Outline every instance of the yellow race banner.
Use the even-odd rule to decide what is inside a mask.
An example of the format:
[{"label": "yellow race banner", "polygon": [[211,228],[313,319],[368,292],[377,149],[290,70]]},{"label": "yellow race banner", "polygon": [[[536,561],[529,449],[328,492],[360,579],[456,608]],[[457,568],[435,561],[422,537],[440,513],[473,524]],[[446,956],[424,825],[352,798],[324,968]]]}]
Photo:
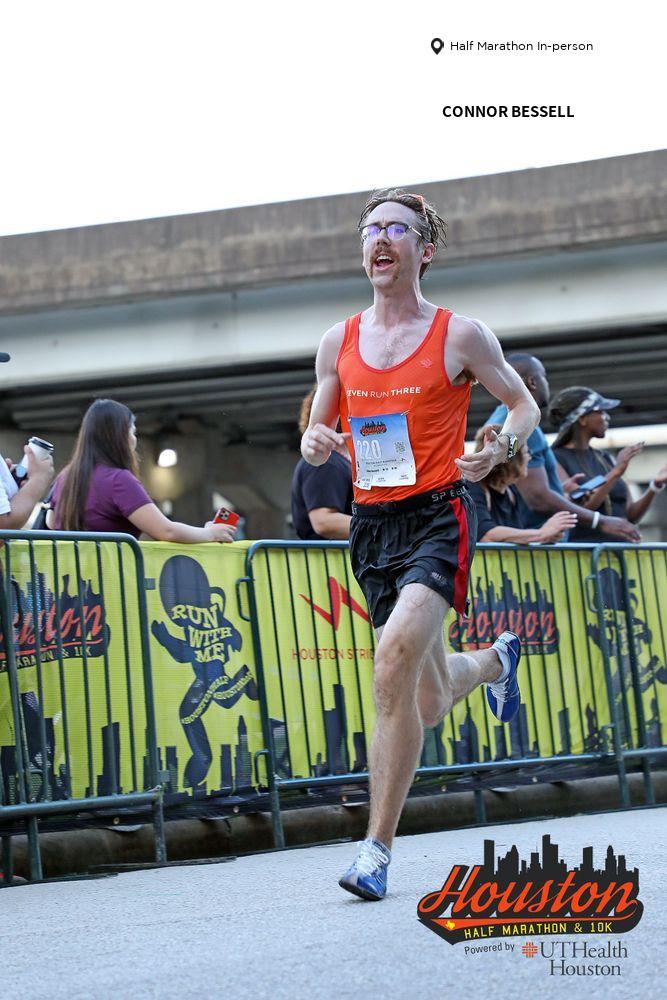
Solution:
[{"label": "yellow race banner", "polygon": [[[590,553],[488,550],[477,553],[471,576],[472,614],[467,620],[451,612],[445,626],[445,642],[450,654],[488,648],[499,633],[510,628],[523,638],[522,707],[511,724],[501,725],[491,714],[482,688],[457,705],[445,721],[426,735],[424,766],[579,753],[601,747],[601,729],[610,722],[601,648],[594,638],[597,615],[590,583]],[[372,671],[373,639],[366,607],[343,550],[285,548],[258,550],[253,559],[261,647],[271,717],[286,720],[289,746],[277,756],[280,776],[298,777],[366,769],[367,744],[373,727]]]},{"label": "yellow race banner", "polygon": [[[11,608],[11,631],[3,613],[0,660],[0,802],[16,802],[16,740],[21,739],[33,797],[76,798],[142,789],[147,781],[146,718],[141,629],[149,641],[159,764],[171,803],[255,796],[255,754],[268,745],[259,705],[263,692],[275,755],[275,769],[280,778],[305,778],[364,771],[374,722],[372,685],[374,640],[364,599],[352,575],[345,549],[255,544],[250,562],[256,613],[251,622],[245,560],[251,543],[190,546],[142,543],[148,620],[141,622],[132,547],[112,542],[12,542],[2,553],[2,587]],[[447,651],[462,654],[487,646],[507,627],[523,637],[522,708],[511,724],[502,725],[490,714],[482,688],[457,705],[443,723],[426,733],[423,765],[433,765],[579,754],[609,746],[610,705],[603,656],[605,650],[624,745],[663,745],[667,690],[665,635],[658,594],[667,592],[667,567],[661,550],[604,551],[594,574],[592,550],[548,548],[497,549],[480,547],[471,574],[472,614],[466,619],[451,613],[444,628]],[[10,633],[17,673],[22,726],[16,733],[7,666],[7,638]],[[257,661],[261,655],[265,691],[259,691]],[[259,783],[266,784],[265,762],[259,763]]]},{"label": "yellow race banner", "polygon": [[158,745],[162,769],[170,772],[166,791],[205,794],[250,791],[255,784],[254,753],[264,748],[250,624],[242,616],[237,597],[237,581],[245,575],[245,554],[247,543],[178,547],[165,543],[142,544],[147,581],[148,623],[150,629]]},{"label": "yellow race banner", "polygon": [[[146,763],[146,719],[136,566],[131,547],[112,543],[78,542],[13,541],[3,546],[1,563],[3,607],[0,642],[0,777],[4,804],[17,802],[17,739],[21,742],[28,765],[31,798],[65,799],[98,796],[143,788]],[[7,595],[11,607],[13,652],[17,671],[22,728],[17,734],[10,693],[7,657]]]}]

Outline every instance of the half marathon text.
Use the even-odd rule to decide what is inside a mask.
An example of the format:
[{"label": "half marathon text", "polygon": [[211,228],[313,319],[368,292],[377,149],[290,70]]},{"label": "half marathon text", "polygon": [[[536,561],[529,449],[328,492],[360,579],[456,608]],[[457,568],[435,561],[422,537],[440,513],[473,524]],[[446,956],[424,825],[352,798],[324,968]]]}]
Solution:
[{"label": "half marathon text", "polygon": [[546,42],[537,41],[538,43],[509,41],[505,42],[494,42],[470,40],[466,41],[450,41],[450,51],[513,51],[520,52],[543,51],[557,52],[574,51],[593,51],[593,42],[574,42],[570,43]]}]

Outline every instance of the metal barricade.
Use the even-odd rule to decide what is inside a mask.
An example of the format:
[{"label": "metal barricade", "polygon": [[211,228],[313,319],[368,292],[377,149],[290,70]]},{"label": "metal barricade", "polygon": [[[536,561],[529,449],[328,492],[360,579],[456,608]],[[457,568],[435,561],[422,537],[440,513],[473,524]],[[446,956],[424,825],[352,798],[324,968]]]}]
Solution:
[{"label": "metal barricade", "polygon": [[[522,707],[511,723],[502,726],[489,710],[483,687],[477,688],[426,734],[412,792],[472,790],[479,824],[486,822],[484,789],[592,775],[617,775],[622,806],[630,806],[628,770],[643,772],[646,804],[655,803],[651,770],[666,758],[661,716],[667,709],[667,629],[662,623],[660,595],[667,592],[667,546],[610,545],[537,546],[479,545],[470,576],[471,616],[449,616],[444,638],[450,656],[487,648],[506,627],[522,636]],[[135,539],[126,535],[0,531],[0,833],[5,881],[11,878],[11,837],[26,824],[32,879],[42,877],[37,826],[48,817],[152,809],[158,862],[165,860],[162,777],[156,733],[143,552]],[[225,618],[238,659],[235,676],[253,678],[257,688],[239,716],[237,752],[228,734],[219,771],[233,785],[242,785],[245,808],[265,808],[267,790],[276,846],[284,846],[281,811],[285,806],[362,797],[368,778],[368,753],[375,720],[373,689],[374,636],[365,602],[349,566],[346,542],[258,541],[244,551],[248,602],[242,600],[239,560],[228,579],[223,570],[215,588],[224,611],[224,591],[237,584],[238,609],[254,656],[242,652],[241,636]],[[161,707],[169,766],[178,773],[175,751],[183,718],[172,710],[182,696],[177,685]],[[209,804],[198,788],[192,796],[172,795],[172,814]],[[177,558],[181,584],[185,565],[195,564],[175,547],[163,567]],[[163,649],[160,609],[155,607],[154,641]],[[226,797],[214,794],[216,810]],[[228,810],[241,808],[236,796]]]},{"label": "metal barricade", "polygon": [[[136,540],[131,535],[0,530],[0,640],[0,725],[5,725],[4,745],[0,746],[0,827],[4,880],[12,878],[12,835],[25,823],[29,842],[30,875],[34,881],[42,878],[38,821],[61,815],[150,807],[155,835],[155,855],[158,862],[166,860],[161,788],[159,777],[142,552]],[[111,657],[109,647],[112,633],[116,652]],[[122,704],[123,723],[116,720]],[[8,726],[14,738],[6,739]]]},{"label": "metal barricade", "polygon": [[[475,793],[477,822],[485,822],[483,788],[596,774],[618,774],[623,804],[627,804],[626,758],[639,752],[636,746],[621,752],[615,699],[610,697],[612,681],[608,645],[599,626],[603,607],[596,595],[600,585],[596,568],[604,548],[588,545],[531,546],[479,545],[470,578],[471,618],[448,620],[446,640],[450,653],[486,648],[505,627],[519,633],[523,640],[522,707],[512,723],[502,726],[489,711],[482,686],[471,693],[434,729],[425,731],[424,749],[413,792],[433,778],[445,789],[471,789]],[[284,845],[280,810],[282,793],[364,783],[368,780],[367,754],[374,718],[372,675],[374,640],[365,604],[350,570],[344,542],[299,542],[259,541],[249,547],[246,560],[250,615],[265,748],[256,756],[265,758],[275,844]]]}]

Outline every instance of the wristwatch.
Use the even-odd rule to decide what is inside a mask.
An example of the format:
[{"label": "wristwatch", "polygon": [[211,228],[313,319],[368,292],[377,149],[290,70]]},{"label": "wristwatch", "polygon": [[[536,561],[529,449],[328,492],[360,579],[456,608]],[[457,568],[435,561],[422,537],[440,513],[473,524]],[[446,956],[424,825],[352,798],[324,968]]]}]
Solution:
[{"label": "wristwatch", "polygon": [[502,437],[506,437],[508,441],[508,446],[506,460],[507,462],[516,455],[519,446],[518,442],[518,438],[516,435],[509,432],[503,432],[498,434],[498,438]]}]

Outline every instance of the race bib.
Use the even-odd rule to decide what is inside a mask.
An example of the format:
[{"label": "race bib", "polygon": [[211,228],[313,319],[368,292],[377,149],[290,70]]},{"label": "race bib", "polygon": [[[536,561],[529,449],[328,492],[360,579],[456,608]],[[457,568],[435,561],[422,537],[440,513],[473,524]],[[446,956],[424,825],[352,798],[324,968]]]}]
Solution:
[{"label": "race bib", "polygon": [[416,467],[408,432],[407,418],[405,412],[365,417],[350,417],[349,421],[353,437],[356,472],[355,486],[362,490],[369,490],[375,487],[394,487],[416,484]]}]

